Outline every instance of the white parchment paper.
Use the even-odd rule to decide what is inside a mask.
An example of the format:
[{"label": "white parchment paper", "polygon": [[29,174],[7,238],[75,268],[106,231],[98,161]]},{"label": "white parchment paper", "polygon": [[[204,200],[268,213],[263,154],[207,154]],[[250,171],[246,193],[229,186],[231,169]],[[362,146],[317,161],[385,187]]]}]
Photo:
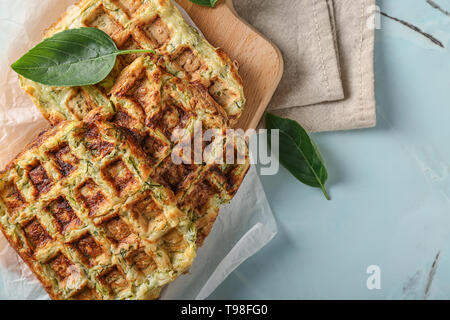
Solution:
[{"label": "white parchment paper", "polygon": [[[222,209],[220,215],[203,247],[198,250],[197,257],[189,274],[182,276],[164,290],[162,299],[206,299],[228,275],[244,261],[265,246],[277,233],[277,227],[260,181],[254,167],[252,167],[237,194],[231,203]],[[20,89],[17,76],[9,66],[34,45],[41,41],[43,30],[51,25],[76,0],[0,0],[0,168],[9,162],[37,133],[49,126],[26,94]],[[4,237],[0,234],[0,299],[49,299],[43,288],[26,265],[9,245]]]}]

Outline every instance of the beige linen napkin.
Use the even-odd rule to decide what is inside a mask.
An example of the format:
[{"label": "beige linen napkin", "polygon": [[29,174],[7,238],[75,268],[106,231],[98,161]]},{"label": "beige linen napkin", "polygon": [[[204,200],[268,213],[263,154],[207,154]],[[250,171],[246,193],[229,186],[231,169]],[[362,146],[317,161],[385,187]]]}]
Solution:
[{"label": "beige linen napkin", "polygon": [[238,0],[234,2],[237,12],[281,48],[285,62],[285,72],[281,82],[268,108],[272,113],[297,120],[309,131],[319,131],[342,130],[371,127],[376,125],[373,64],[374,29],[369,26],[375,0]]}]

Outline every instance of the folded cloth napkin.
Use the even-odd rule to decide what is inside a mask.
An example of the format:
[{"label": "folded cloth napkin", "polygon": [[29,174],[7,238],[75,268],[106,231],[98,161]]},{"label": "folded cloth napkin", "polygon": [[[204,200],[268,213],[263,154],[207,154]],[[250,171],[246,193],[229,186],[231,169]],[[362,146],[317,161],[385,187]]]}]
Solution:
[{"label": "folded cloth napkin", "polygon": [[375,0],[237,0],[234,4],[239,14],[246,20],[277,44],[282,51],[285,62],[285,72],[278,88],[268,108],[270,112],[283,117],[287,117],[299,121],[308,131],[329,131],[373,127],[376,123],[373,62],[374,30],[369,22],[373,19]]}]

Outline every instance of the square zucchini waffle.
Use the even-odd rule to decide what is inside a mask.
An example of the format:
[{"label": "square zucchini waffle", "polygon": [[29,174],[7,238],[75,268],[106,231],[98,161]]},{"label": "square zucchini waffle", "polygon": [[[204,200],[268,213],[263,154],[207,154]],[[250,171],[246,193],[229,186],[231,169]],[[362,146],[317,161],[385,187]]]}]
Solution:
[{"label": "square zucchini waffle", "polygon": [[[249,168],[248,149],[244,138],[229,131],[226,111],[205,92],[204,88],[173,76],[160,66],[165,62],[155,57],[140,57],[127,66],[118,77],[111,91],[110,103],[114,110],[108,114],[108,109],[99,112],[94,110],[91,114],[97,118],[101,115],[117,125],[128,130],[140,145],[150,160],[154,171],[152,178],[172,191],[180,208],[188,214],[195,223],[198,229],[197,245],[201,245],[210,232],[219,212],[220,205],[229,202],[237,191]],[[208,142],[203,136],[207,129],[216,134]],[[178,157],[182,163],[174,163],[174,156]],[[184,145],[190,146],[188,152],[182,149]],[[200,146],[196,152],[194,147],[196,143]]]},{"label": "square zucchini waffle", "polygon": [[[165,58],[165,68],[176,77],[185,79],[203,88],[227,113],[230,126],[234,125],[241,115],[245,102],[242,82],[236,66],[223,50],[210,45],[197,30],[187,24],[176,7],[168,0],[82,0],[71,8],[45,33],[45,38],[64,30],[83,27],[96,27],[110,35],[119,49],[153,49],[157,55]],[[96,105],[107,106],[111,88],[118,74],[139,55],[131,54],[119,58],[115,67],[110,76],[98,85],[72,88],[58,88],[41,85],[21,77],[22,86],[31,97],[46,119],[54,125],[65,119],[72,120],[81,119]]]},{"label": "square zucchini waffle", "polygon": [[0,174],[0,227],[11,244],[33,271],[53,299],[141,299],[158,297],[161,288],[188,270],[195,256],[195,227],[187,216],[177,206],[173,194],[163,186],[154,182],[150,177],[152,172],[145,155],[129,135],[111,123],[65,122],[41,135]]},{"label": "square zucchini waffle", "polygon": [[[30,267],[53,299],[152,299],[158,297],[162,288],[190,269],[196,251],[210,233],[221,206],[233,199],[249,168],[248,149],[244,138],[229,131],[239,118],[245,103],[241,81],[236,66],[222,50],[213,48],[196,30],[187,25],[176,8],[167,0],[83,0],[70,9],[46,32],[46,38],[65,29],[83,27],[97,27],[109,34],[120,49],[155,49],[155,54],[128,55],[119,57],[115,67],[107,79],[97,85],[80,87],[48,87],[21,77],[21,84],[45,117],[54,127],[37,138],[0,173],[0,227],[11,244]],[[210,128],[214,133],[211,139],[203,139],[196,128],[202,133]]]}]

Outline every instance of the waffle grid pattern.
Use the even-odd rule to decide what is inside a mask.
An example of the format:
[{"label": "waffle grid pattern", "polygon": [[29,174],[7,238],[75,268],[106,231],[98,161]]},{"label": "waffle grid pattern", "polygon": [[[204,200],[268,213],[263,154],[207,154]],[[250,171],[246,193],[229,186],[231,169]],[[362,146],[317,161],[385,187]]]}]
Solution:
[{"label": "waffle grid pattern", "polygon": [[157,298],[162,287],[189,269],[195,254],[195,228],[183,212],[178,209],[172,195],[161,186],[152,183],[146,157],[127,135],[115,126],[103,123],[97,125],[75,122],[67,122],[41,137],[42,144],[31,148],[16,159],[0,177],[0,225],[8,239],[42,282],[53,299],[110,299]]},{"label": "waffle grid pattern", "polygon": [[[249,168],[248,151],[243,137],[227,132],[227,115],[221,107],[198,87],[171,75],[164,70],[154,58],[139,57],[123,70],[112,89],[111,100],[117,110],[113,120],[116,124],[129,130],[152,160],[153,175],[152,179],[172,191],[179,205],[195,222],[198,229],[197,245],[201,245],[210,232],[219,212],[220,205],[229,202],[233,197]],[[204,135],[209,128],[214,135],[209,142]],[[231,161],[227,164],[227,152],[232,152]],[[179,157],[178,165],[174,156]],[[200,148],[195,150],[196,143]]]}]

